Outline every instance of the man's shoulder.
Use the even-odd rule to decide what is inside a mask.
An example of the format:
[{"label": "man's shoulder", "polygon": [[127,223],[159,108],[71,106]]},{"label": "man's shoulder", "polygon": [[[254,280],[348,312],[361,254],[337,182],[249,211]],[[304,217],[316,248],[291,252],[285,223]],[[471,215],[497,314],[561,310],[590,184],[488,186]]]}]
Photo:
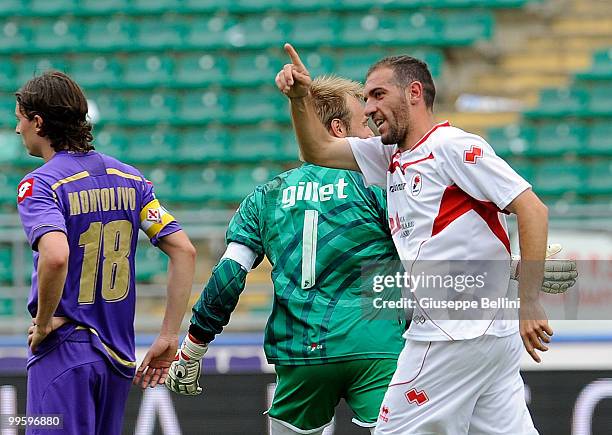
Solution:
[{"label": "man's shoulder", "polygon": [[103,160],[107,169],[107,173],[113,175],[126,175],[131,176],[127,178],[133,178],[139,181],[146,181],[143,176],[141,172],[135,167],[124,162],[112,156],[102,153],[98,153]]}]

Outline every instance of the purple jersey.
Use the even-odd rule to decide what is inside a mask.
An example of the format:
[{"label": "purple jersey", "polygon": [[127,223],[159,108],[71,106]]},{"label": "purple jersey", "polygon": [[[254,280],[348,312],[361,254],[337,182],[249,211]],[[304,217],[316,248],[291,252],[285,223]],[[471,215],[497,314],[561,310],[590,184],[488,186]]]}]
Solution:
[{"label": "purple jersey", "polygon": [[[154,245],[164,236],[179,230],[180,226],[155,198],[153,187],[136,169],[113,158],[97,152],[76,153],[61,151],[42,166],[26,176],[18,186],[18,209],[25,232],[33,251],[34,268],[28,308],[32,316],[36,316],[38,297],[37,268],[38,259],[37,244],[41,236],[50,231],[60,231],[66,234],[70,250],[68,272],[61,300],[55,314],[71,319],[75,326],[89,329],[96,337],[95,343],[117,369],[126,376],[133,376],[135,364],[134,337],[135,293],[135,254],[139,227],[143,229]],[[29,365],[49,350],[47,346],[43,346],[29,359]]]}]

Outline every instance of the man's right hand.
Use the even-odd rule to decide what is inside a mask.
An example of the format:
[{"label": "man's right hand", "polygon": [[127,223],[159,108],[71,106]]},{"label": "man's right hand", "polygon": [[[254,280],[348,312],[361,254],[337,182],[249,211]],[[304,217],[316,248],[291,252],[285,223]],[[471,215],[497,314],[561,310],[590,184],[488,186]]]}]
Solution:
[{"label": "man's right hand", "polygon": [[277,75],[275,81],[278,89],[290,98],[301,98],[308,95],[312,80],[308,71],[303,63],[294,47],[290,44],[286,43],[284,49],[290,58],[292,62],[284,65]]},{"label": "man's right hand", "polygon": [[207,350],[207,344],[198,343],[188,334],[185,338],[180,349],[178,351],[175,358],[170,367],[165,383],[167,388],[176,393],[183,395],[197,395],[201,393],[202,389],[199,384],[199,379],[201,372],[201,360]]}]

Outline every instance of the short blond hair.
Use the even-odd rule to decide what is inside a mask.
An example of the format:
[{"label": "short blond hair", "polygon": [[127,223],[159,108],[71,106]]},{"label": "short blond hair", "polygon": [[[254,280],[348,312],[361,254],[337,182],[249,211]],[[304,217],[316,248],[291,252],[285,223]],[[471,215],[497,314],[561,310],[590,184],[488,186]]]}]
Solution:
[{"label": "short blond hair", "polygon": [[362,101],[364,97],[364,92],[363,85],[356,81],[333,75],[324,75],[314,79],[310,88],[310,93],[317,115],[328,131],[331,127],[331,123],[333,119],[339,119],[348,128],[351,122],[351,114],[347,102],[348,98],[353,97]]}]

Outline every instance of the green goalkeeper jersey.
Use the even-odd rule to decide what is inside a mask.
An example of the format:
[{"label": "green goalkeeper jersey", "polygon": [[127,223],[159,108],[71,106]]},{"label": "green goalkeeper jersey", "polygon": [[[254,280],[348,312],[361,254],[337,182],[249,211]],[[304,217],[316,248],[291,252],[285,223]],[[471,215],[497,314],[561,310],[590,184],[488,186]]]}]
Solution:
[{"label": "green goalkeeper jersey", "polygon": [[313,364],[367,358],[397,358],[403,346],[404,314],[401,310],[394,312],[372,309],[371,280],[364,278],[364,268],[371,276],[373,266],[396,265],[397,255],[388,230],[384,192],[377,188],[366,187],[360,174],[350,171],[325,168],[305,163],[300,167],[283,173],[257,189],[243,201],[230,223],[226,236],[227,242],[236,242],[247,246],[261,256],[266,255],[271,264],[274,293],[272,312],[266,326],[264,348],[269,363],[284,365]]}]

